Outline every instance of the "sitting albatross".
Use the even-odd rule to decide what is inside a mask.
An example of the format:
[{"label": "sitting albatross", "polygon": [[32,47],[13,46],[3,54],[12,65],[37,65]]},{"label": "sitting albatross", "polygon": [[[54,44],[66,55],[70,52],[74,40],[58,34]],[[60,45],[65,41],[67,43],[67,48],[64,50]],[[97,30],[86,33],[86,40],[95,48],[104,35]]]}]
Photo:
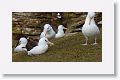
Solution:
[{"label": "sitting albatross", "polygon": [[49,39],[54,38],[56,33],[55,32],[51,26],[50,24],[45,24],[44,27],[43,31],[40,36],[40,38],[45,37]]},{"label": "sitting albatross", "polygon": [[26,46],[28,42],[26,38],[25,37],[21,37],[19,40],[19,44],[14,50],[15,52],[26,51],[27,51]]},{"label": "sitting albatross", "polygon": [[45,37],[44,37],[40,39],[38,45],[38,46],[33,47],[29,52],[28,50],[28,55],[32,55],[41,54],[45,53],[48,49],[48,44],[53,45],[53,43],[49,42],[47,38]]},{"label": "sitting albatross", "polygon": [[55,38],[60,38],[64,36],[65,35],[64,30],[64,29],[68,29],[66,28],[62,25],[59,25],[58,27],[58,31],[56,35],[55,34]]}]

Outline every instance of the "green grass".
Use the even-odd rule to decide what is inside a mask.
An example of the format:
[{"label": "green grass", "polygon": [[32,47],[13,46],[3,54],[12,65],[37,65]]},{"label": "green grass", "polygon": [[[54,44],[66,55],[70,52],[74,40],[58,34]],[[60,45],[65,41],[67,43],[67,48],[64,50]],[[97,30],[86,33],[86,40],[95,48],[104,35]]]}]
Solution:
[{"label": "green grass", "polygon": [[82,33],[78,33],[72,36],[66,36],[62,38],[50,40],[56,45],[52,46],[49,46],[49,48],[47,52],[43,54],[34,56],[28,56],[26,52],[21,52],[17,53],[13,52],[12,57],[12,61],[15,62],[101,62],[102,60],[102,34],[99,35],[98,40],[98,44],[96,45],[90,45],[94,41],[93,39],[89,39],[89,45],[86,46],[80,45],[83,44],[85,41],[85,39]]}]

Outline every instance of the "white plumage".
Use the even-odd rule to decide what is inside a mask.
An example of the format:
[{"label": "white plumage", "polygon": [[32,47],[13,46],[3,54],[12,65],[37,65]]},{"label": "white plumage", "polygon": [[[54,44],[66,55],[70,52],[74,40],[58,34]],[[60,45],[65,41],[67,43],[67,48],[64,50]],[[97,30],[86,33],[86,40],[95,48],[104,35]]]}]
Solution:
[{"label": "white plumage", "polygon": [[43,31],[40,36],[40,38],[45,37],[49,39],[54,38],[56,33],[55,32],[51,26],[50,24],[45,24],[44,27]]},{"label": "white plumage", "polygon": [[62,25],[59,25],[58,27],[58,31],[56,35],[55,34],[55,38],[60,38],[64,36],[65,34],[63,29],[68,29],[66,28]]},{"label": "white plumage", "polygon": [[40,38],[46,37],[45,36],[45,32],[42,32],[40,36]]},{"label": "white plumage", "polygon": [[100,32],[99,29],[94,20],[95,14],[94,12],[89,12],[86,18],[85,23],[82,28],[82,32],[86,39],[86,43],[82,45],[87,45],[88,39],[88,37],[92,37],[91,36],[95,37],[95,43],[93,44],[97,44],[96,39],[97,41],[97,36]]},{"label": "white plumage", "polygon": [[28,42],[26,38],[22,37],[21,39],[20,37],[19,44],[21,44],[17,46],[14,50],[15,52],[26,51],[27,51],[26,46]]},{"label": "white plumage", "polygon": [[48,44],[54,45],[52,44],[54,43],[49,42],[47,38],[45,37],[44,37],[40,39],[38,45],[38,46],[33,47],[29,52],[28,50],[28,55],[37,54],[41,54],[45,53],[48,49]]}]

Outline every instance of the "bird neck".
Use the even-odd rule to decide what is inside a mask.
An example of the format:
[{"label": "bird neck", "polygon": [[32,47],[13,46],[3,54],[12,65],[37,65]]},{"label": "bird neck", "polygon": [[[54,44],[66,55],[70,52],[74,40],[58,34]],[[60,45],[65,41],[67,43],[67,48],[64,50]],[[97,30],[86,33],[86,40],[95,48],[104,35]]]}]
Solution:
[{"label": "bird neck", "polygon": [[63,34],[64,34],[64,33],[63,29],[59,30],[58,29],[58,33]]},{"label": "bird neck", "polygon": [[95,22],[94,18],[92,18],[90,24],[95,24]]},{"label": "bird neck", "polygon": [[19,44],[21,45],[19,46],[26,47],[27,44]]},{"label": "bird neck", "polygon": [[89,24],[90,23],[90,19],[88,15],[85,20],[85,24]]},{"label": "bird neck", "polygon": [[50,31],[51,34],[55,34],[55,32],[52,28]]},{"label": "bird neck", "polygon": [[51,27],[51,30],[47,31],[47,33],[55,32],[54,31]]}]

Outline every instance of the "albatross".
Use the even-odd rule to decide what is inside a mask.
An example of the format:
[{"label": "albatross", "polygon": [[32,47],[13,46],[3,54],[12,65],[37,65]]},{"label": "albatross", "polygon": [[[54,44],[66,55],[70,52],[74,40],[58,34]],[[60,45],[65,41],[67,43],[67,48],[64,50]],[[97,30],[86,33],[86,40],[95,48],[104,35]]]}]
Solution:
[{"label": "albatross", "polygon": [[26,46],[28,42],[26,38],[25,37],[21,37],[19,40],[19,44],[14,50],[15,52],[26,51],[27,51]]},{"label": "albatross", "polygon": [[62,25],[59,25],[58,27],[58,31],[56,35],[55,34],[55,38],[60,38],[64,36],[65,34],[64,29],[68,29],[66,28]]},{"label": "albatross", "polygon": [[43,31],[40,36],[40,38],[45,37],[49,39],[54,38],[56,33],[55,32],[51,26],[50,24],[45,24],[44,27]]},{"label": "albatross", "polygon": [[97,44],[97,37],[100,32],[99,29],[94,20],[95,14],[95,12],[88,12],[85,22],[82,28],[82,32],[85,37],[86,41],[85,39],[85,44],[82,45],[87,45],[88,43],[88,37],[89,37],[93,36],[95,39],[95,43],[94,41],[93,45]]},{"label": "albatross", "polygon": [[31,55],[41,54],[45,53],[48,49],[48,44],[53,45],[53,43],[52,43],[45,37],[44,37],[40,39],[38,45],[38,46],[33,47],[29,52],[28,50],[28,55],[32,56]]}]

